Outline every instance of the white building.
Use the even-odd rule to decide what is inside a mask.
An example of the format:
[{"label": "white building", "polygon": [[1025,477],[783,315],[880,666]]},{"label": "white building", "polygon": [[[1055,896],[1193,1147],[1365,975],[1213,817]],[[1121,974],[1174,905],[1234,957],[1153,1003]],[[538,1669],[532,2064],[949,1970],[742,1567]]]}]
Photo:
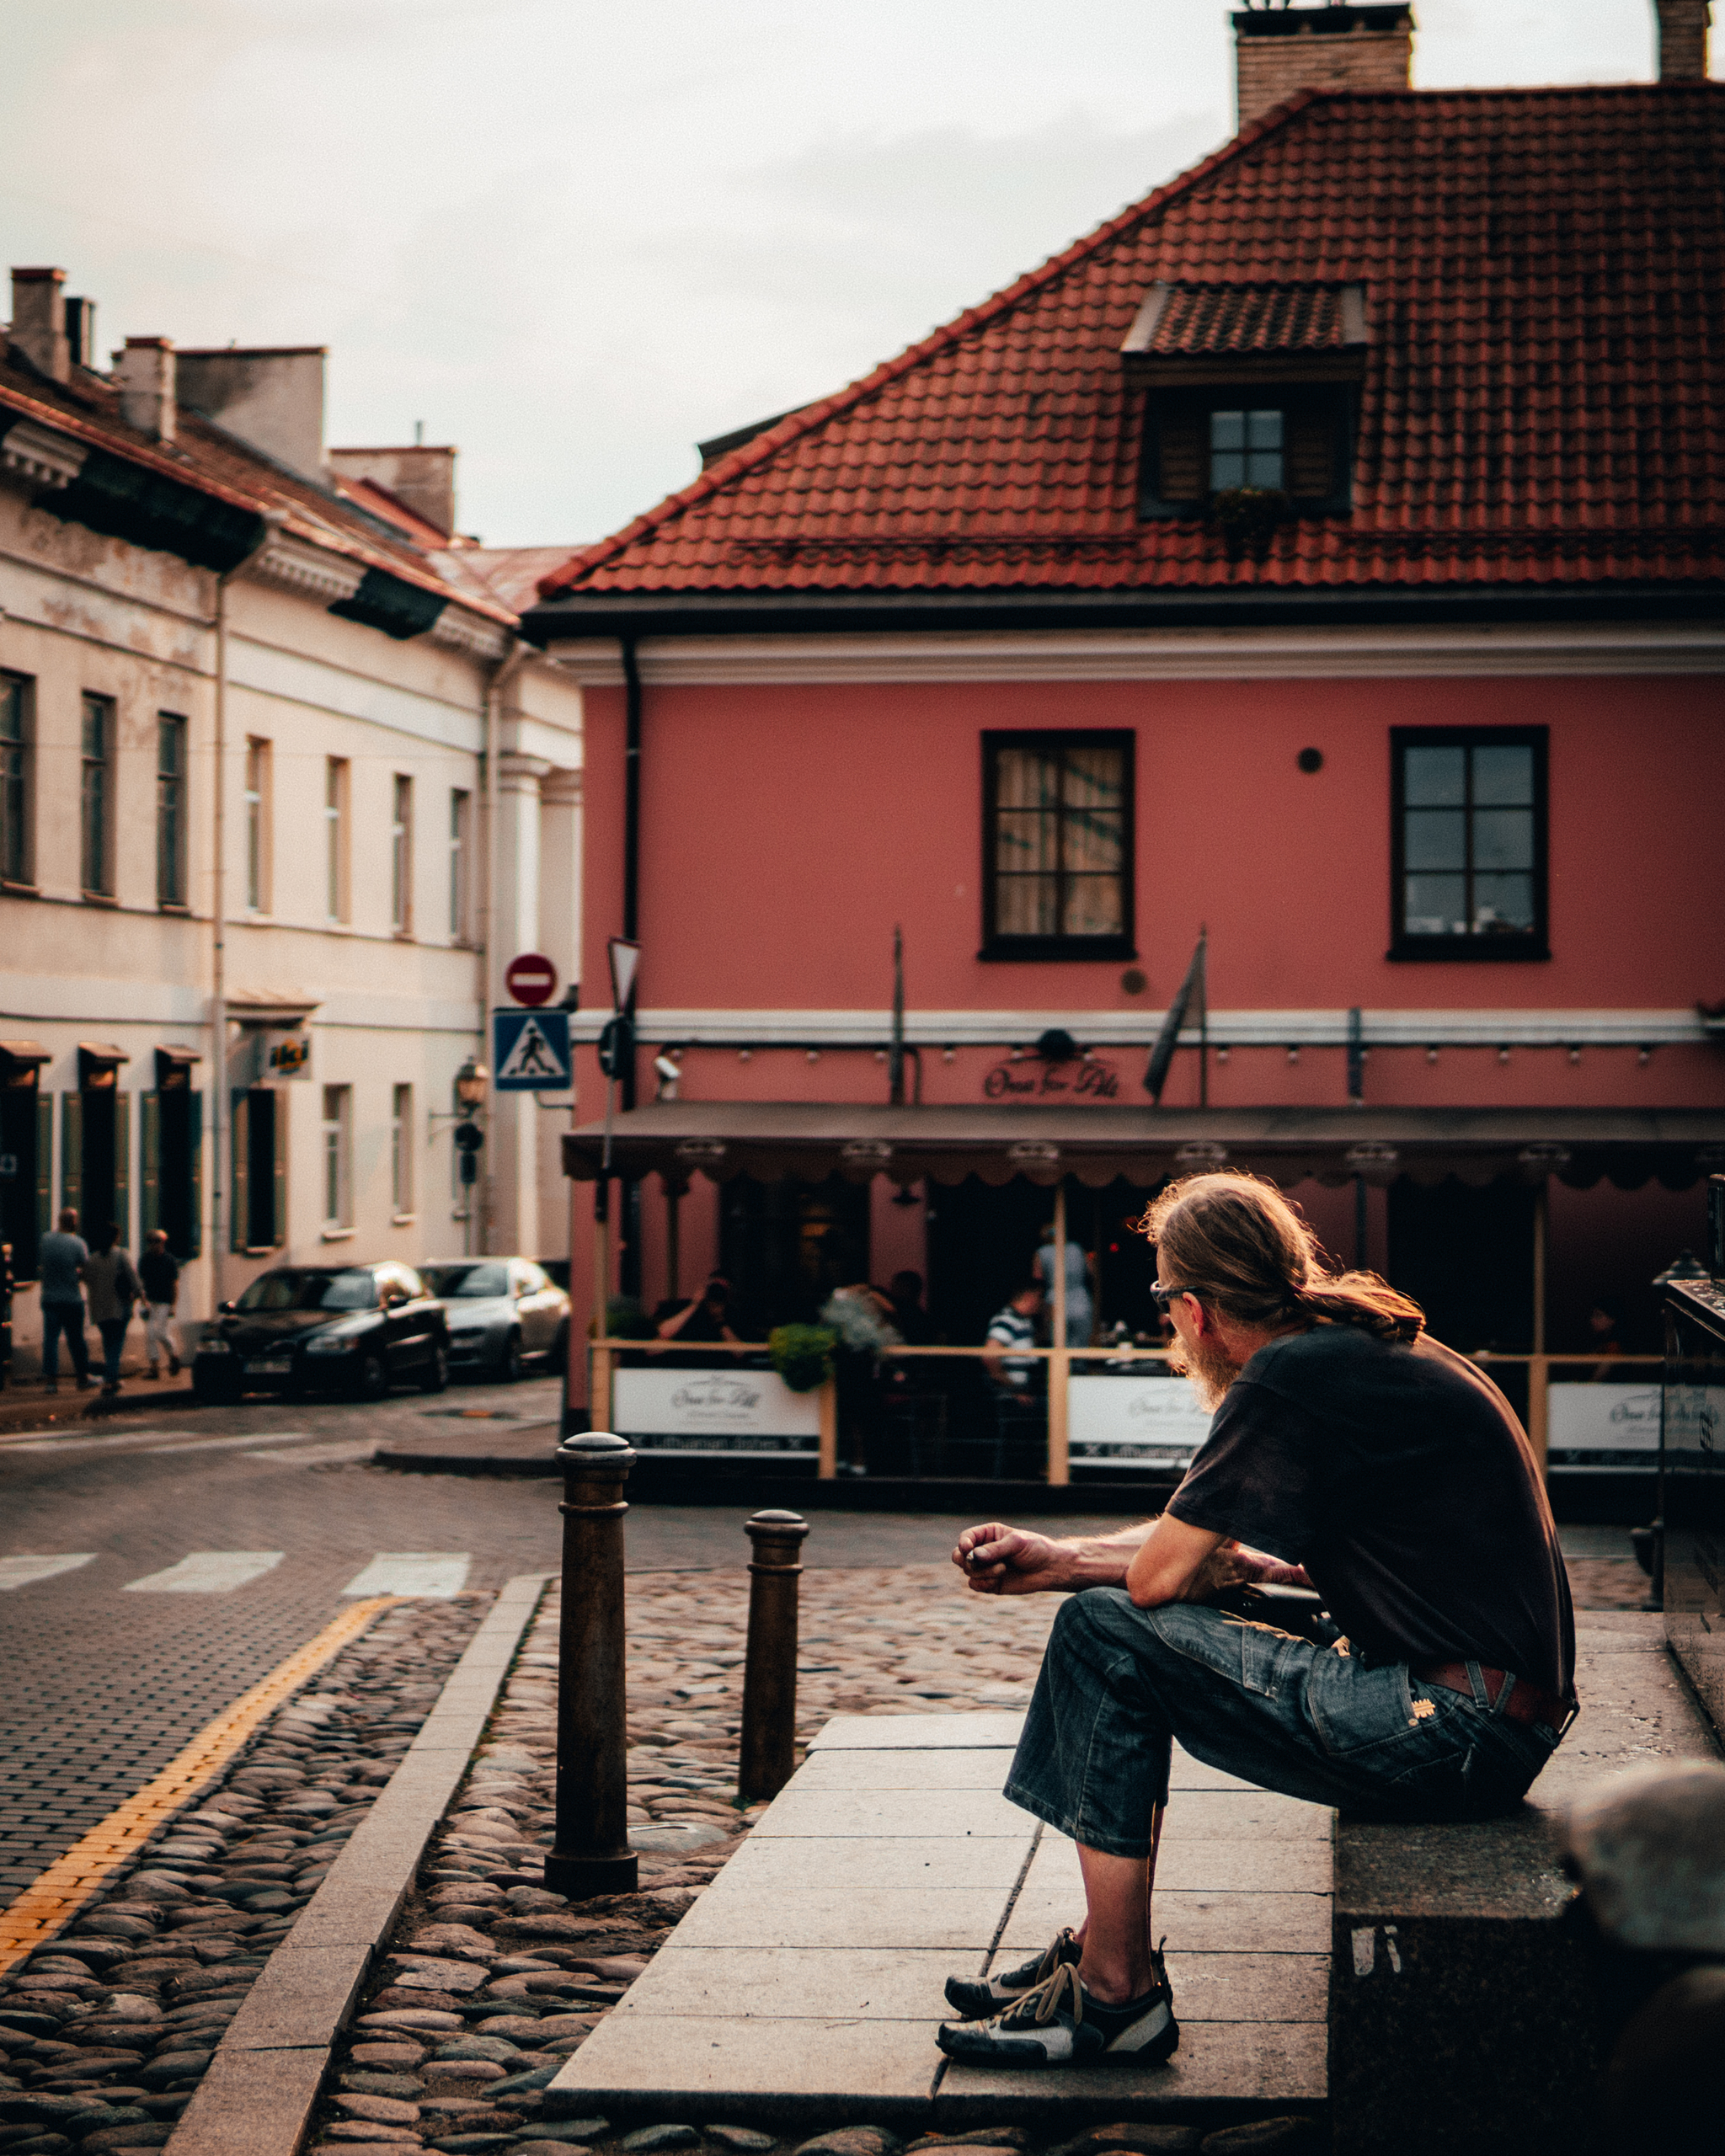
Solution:
[{"label": "white building", "polygon": [[[554,1145],[571,1103],[529,1094],[490,1103],[481,1183],[462,1189],[451,1140],[457,1071],[488,1059],[483,1021],[511,955],[537,947],[573,979],[579,947],[581,706],[575,685],[516,638],[514,612],[438,568],[454,557],[453,451],[325,451],[323,350],[179,352],[164,338],[129,338],[109,375],[95,371],[91,304],[64,297],[59,270],[17,270],[0,366],[0,1227],[20,1283],[34,1281],[36,1239],[66,1204],[91,1229],[113,1219],[132,1249],[158,1225],[188,1267],[181,1312],[200,1317],[267,1265],[340,1255],[418,1260],[483,1248],[561,1256],[568,1231]],[[35,1294],[20,1284],[13,1326],[21,1374],[35,1368]]]}]

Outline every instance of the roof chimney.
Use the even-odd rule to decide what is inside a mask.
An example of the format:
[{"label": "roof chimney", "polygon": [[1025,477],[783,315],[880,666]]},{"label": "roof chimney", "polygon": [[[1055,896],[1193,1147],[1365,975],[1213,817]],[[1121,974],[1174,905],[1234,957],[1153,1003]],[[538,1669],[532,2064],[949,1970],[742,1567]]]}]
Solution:
[{"label": "roof chimney", "polygon": [[114,355],[115,382],[120,392],[122,420],[155,440],[172,443],[176,428],[176,357],[172,341],[163,337],[127,337],[124,350]]},{"label": "roof chimney", "polygon": [[1243,129],[1301,90],[1403,91],[1410,88],[1413,15],[1408,4],[1342,4],[1340,0],[1316,8],[1268,8],[1260,3],[1233,16],[1236,55],[1236,127]]},{"label": "roof chimney", "polygon": [[447,536],[455,533],[457,448],[449,446],[427,446],[417,441],[413,446],[331,449],[329,466],[337,477],[352,482],[370,480],[394,495],[405,507]]},{"label": "roof chimney", "polygon": [[1654,0],[1658,24],[1658,76],[1660,82],[1690,82],[1706,80],[1709,70],[1709,28],[1711,0]]},{"label": "roof chimney", "polygon": [[326,347],[242,348],[183,350],[178,356],[181,403],[295,472],[316,480],[323,478]]},{"label": "roof chimney", "polygon": [[13,267],[11,272],[12,306],[11,340],[43,374],[62,384],[69,379],[70,355],[65,325],[65,303],[61,292],[66,272],[53,267]]}]

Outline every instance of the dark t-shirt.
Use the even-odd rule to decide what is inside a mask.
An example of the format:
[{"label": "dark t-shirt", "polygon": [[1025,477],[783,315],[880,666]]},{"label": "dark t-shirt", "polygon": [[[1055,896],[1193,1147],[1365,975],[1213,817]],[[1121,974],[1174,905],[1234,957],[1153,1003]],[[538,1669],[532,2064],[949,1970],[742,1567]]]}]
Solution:
[{"label": "dark t-shirt", "polygon": [[137,1262],[137,1273],[147,1300],[152,1304],[171,1304],[175,1300],[179,1269],[179,1264],[168,1251],[147,1248]]},{"label": "dark t-shirt", "polygon": [[1504,1397],[1473,1364],[1425,1337],[1410,1347],[1386,1342],[1356,1327],[1326,1325],[1274,1340],[1253,1355],[1219,1406],[1209,1435],[1167,1508],[1178,1519],[1301,1564],[1354,1646],[1372,1662],[1476,1660],[1564,1695],[1573,1681],[1573,1625],[1567,1577],[1549,1505],[1527,1438]]}]

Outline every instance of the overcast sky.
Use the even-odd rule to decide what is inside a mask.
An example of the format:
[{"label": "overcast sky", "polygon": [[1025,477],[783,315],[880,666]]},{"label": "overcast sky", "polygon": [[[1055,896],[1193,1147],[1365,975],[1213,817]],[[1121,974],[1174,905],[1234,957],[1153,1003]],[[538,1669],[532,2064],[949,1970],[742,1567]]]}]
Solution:
[{"label": "overcast sky", "polygon": [[[71,291],[94,296],[104,354],[130,334],[166,334],[181,344],[327,344],[330,440],[362,445],[425,438],[459,444],[462,525],[494,544],[579,542],[609,531],[694,475],[693,441],[830,392],[995,289],[1218,145],[1231,130],[1228,0],[0,0],[0,137],[8,146],[0,212],[9,263],[63,264]],[[1648,80],[1653,71],[1651,0],[1418,0],[1417,87]]]}]

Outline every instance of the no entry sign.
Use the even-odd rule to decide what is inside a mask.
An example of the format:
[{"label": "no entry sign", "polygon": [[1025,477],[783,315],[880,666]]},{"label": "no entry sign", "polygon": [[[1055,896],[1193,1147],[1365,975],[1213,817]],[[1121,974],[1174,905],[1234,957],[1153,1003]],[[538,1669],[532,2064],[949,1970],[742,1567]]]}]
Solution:
[{"label": "no entry sign", "polygon": [[511,960],[505,971],[505,985],[516,1004],[535,1008],[547,1002],[556,990],[557,972],[552,960],[539,953],[523,953]]}]

